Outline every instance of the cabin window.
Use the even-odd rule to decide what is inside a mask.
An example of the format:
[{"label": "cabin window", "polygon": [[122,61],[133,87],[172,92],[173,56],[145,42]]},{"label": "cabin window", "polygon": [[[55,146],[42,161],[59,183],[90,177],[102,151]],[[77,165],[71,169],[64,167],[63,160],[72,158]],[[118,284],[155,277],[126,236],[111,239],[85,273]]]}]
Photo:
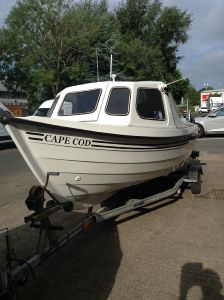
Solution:
[{"label": "cabin window", "polygon": [[127,88],[112,88],[110,93],[108,101],[106,107],[106,113],[110,115],[122,116],[123,115],[128,115],[129,110],[130,94],[130,90]]},{"label": "cabin window", "polygon": [[92,113],[96,110],[98,102],[100,97],[101,91],[101,89],[97,89],[93,90],[70,93],[65,96],[63,103],[60,110],[59,115],[66,115],[87,114]]},{"label": "cabin window", "polygon": [[158,89],[140,88],[139,87],[137,94],[137,112],[140,117],[144,119],[149,119],[163,121],[161,120],[165,120],[165,115],[163,103],[162,96],[159,90]]}]

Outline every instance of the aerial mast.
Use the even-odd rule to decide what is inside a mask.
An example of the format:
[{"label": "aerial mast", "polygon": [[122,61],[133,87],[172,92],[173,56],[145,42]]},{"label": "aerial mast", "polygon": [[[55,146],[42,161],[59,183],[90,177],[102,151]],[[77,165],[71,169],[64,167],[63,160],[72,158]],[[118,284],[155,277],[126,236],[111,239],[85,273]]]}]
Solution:
[{"label": "aerial mast", "polygon": [[97,72],[97,80],[99,83],[99,71],[98,58],[98,50],[96,47],[96,58]]},{"label": "aerial mast", "polygon": [[112,73],[113,59],[112,52],[111,50],[110,63],[110,79],[112,79]]}]

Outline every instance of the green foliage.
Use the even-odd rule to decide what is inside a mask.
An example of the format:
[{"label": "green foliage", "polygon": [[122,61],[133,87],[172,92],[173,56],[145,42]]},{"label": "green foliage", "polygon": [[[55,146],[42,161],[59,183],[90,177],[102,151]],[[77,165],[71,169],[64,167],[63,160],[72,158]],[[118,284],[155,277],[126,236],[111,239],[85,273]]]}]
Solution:
[{"label": "green foliage", "polygon": [[221,97],[222,95],[222,93],[214,92],[216,93],[212,93],[208,96],[211,97]]},{"label": "green foliage", "polygon": [[184,97],[186,99],[188,99],[190,107],[191,106],[195,106],[199,105],[200,107],[200,92],[195,89],[194,87],[190,86],[189,87]]},{"label": "green foliage", "polygon": [[[122,41],[119,50],[122,63],[122,69],[126,68],[126,75],[128,79],[145,80],[158,80],[167,82],[171,82],[181,78],[181,74],[177,68],[177,64],[180,59],[177,55],[177,51],[179,46],[187,41],[187,31],[191,23],[190,16],[184,11],[182,11],[175,7],[163,7],[161,2],[158,0],[151,1],[147,0],[128,0],[120,5],[116,12],[116,17],[122,37]],[[186,91],[189,82],[185,81],[177,84],[171,87],[175,99],[180,99]]]},{"label": "green foliage", "polygon": [[[0,67],[7,84],[11,88],[18,87],[26,91],[28,99],[32,102],[42,98],[42,96],[49,98],[56,95],[58,91],[67,86],[94,80],[95,66],[95,48],[101,39],[103,44],[109,39],[111,32],[108,27],[111,18],[107,10],[106,1],[101,1],[97,3],[90,1],[85,1],[72,5],[66,0],[24,0],[18,2],[11,12],[6,22],[6,27],[1,30],[1,36],[2,46],[0,50],[2,62]],[[102,38],[102,33],[105,23],[107,30]]]},{"label": "green foliage", "polygon": [[214,88],[210,86],[207,86],[205,89],[205,87],[200,89],[199,92],[202,92],[208,90],[213,90]]},{"label": "green foliage", "polygon": [[[16,5],[11,11],[6,21],[5,27],[0,30],[0,78],[4,78],[9,88],[20,89],[25,91],[30,102],[34,102],[55,96],[63,87],[87,82],[96,81],[96,48],[98,56],[100,80],[109,80],[109,69],[110,53],[113,52],[113,70],[119,80],[156,80],[168,82],[175,81],[183,76],[177,68],[177,64],[180,59],[177,55],[178,47],[187,41],[187,32],[191,22],[189,14],[175,7],[163,7],[162,2],[158,0],[128,0],[120,4],[113,14],[109,11],[106,0],[95,1],[91,0],[74,1],[64,0],[18,0]],[[171,87],[175,99],[180,100],[187,90],[189,81],[182,81]]]},{"label": "green foliage", "polygon": [[68,7],[66,2],[62,0],[55,1],[49,0],[38,0],[36,1],[28,0],[18,1],[17,4],[11,12],[6,21],[6,28],[3,29],[4,39],[3,59],[4,63],[2,70],[7,80],[8,85],[17,86],[25,90],[30,100],[38,98],[46,88],[51,87],[51,94],[56,94],[59,86],[62,52],[65,45],[64,42],[68,25],[64,16]]}]

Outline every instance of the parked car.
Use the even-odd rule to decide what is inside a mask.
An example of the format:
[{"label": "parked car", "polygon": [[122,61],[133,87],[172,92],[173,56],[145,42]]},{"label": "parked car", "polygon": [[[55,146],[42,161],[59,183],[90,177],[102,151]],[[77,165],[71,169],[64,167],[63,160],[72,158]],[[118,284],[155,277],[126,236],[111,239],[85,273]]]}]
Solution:
[{"label": "parked car", "polygon": [[[38,108],[34,113],[33,115],[37,116],[46,117],[50,109],[51,108],[54,101],[54,99],[50,100],[47,100],[41,104]],[[71,115],[72,113],[72,106],[71,102],[65,101],[62,106],[60,112],[64,114],[62,115]]]},{"label": "parked car", "polygon": [[211,134],[224,134],[224,106],[222,106],[222,107],[208,114],[207,116],[203,117],[195,117],[195,122],[198,126],[199,127],[199,131],[198,136],[201,137],[204,135]]},{"label": "parked car", "polygon": [[47,114],[51,107],[53,103],[54,99],[50,99],[52,100],[47,100],[42,103],[34,113],[33,115],[43,117],[47,116]]},{"label": "parked car", "polygon": [[[3,126],[0,122],[0,144],[12,143],[12,140],[9,134],[5,128],[4,125]],[[10,115],[14,115],[1,103],[0,104],[0,113],[6,113]]]},{"label": "parked car", "polygon": [[202,107],[198,109],[198,112],[203,113],[208,113],[208,111],[207,107]]}]

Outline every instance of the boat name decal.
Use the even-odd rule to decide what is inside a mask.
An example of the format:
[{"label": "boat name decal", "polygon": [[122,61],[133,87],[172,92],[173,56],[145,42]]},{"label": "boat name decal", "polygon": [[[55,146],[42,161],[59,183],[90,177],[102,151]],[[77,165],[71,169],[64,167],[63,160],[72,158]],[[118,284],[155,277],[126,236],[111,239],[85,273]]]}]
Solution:
[{"label": "boat name decal", "polygon": [[72,145],[82,147],[87,147],[91,146],[91,141],[90,139],[86,139],[74,137],[62,136],[47,134],[46,136],[45,134],[44,140],[49,143],[61,144],[66,145]]}]

